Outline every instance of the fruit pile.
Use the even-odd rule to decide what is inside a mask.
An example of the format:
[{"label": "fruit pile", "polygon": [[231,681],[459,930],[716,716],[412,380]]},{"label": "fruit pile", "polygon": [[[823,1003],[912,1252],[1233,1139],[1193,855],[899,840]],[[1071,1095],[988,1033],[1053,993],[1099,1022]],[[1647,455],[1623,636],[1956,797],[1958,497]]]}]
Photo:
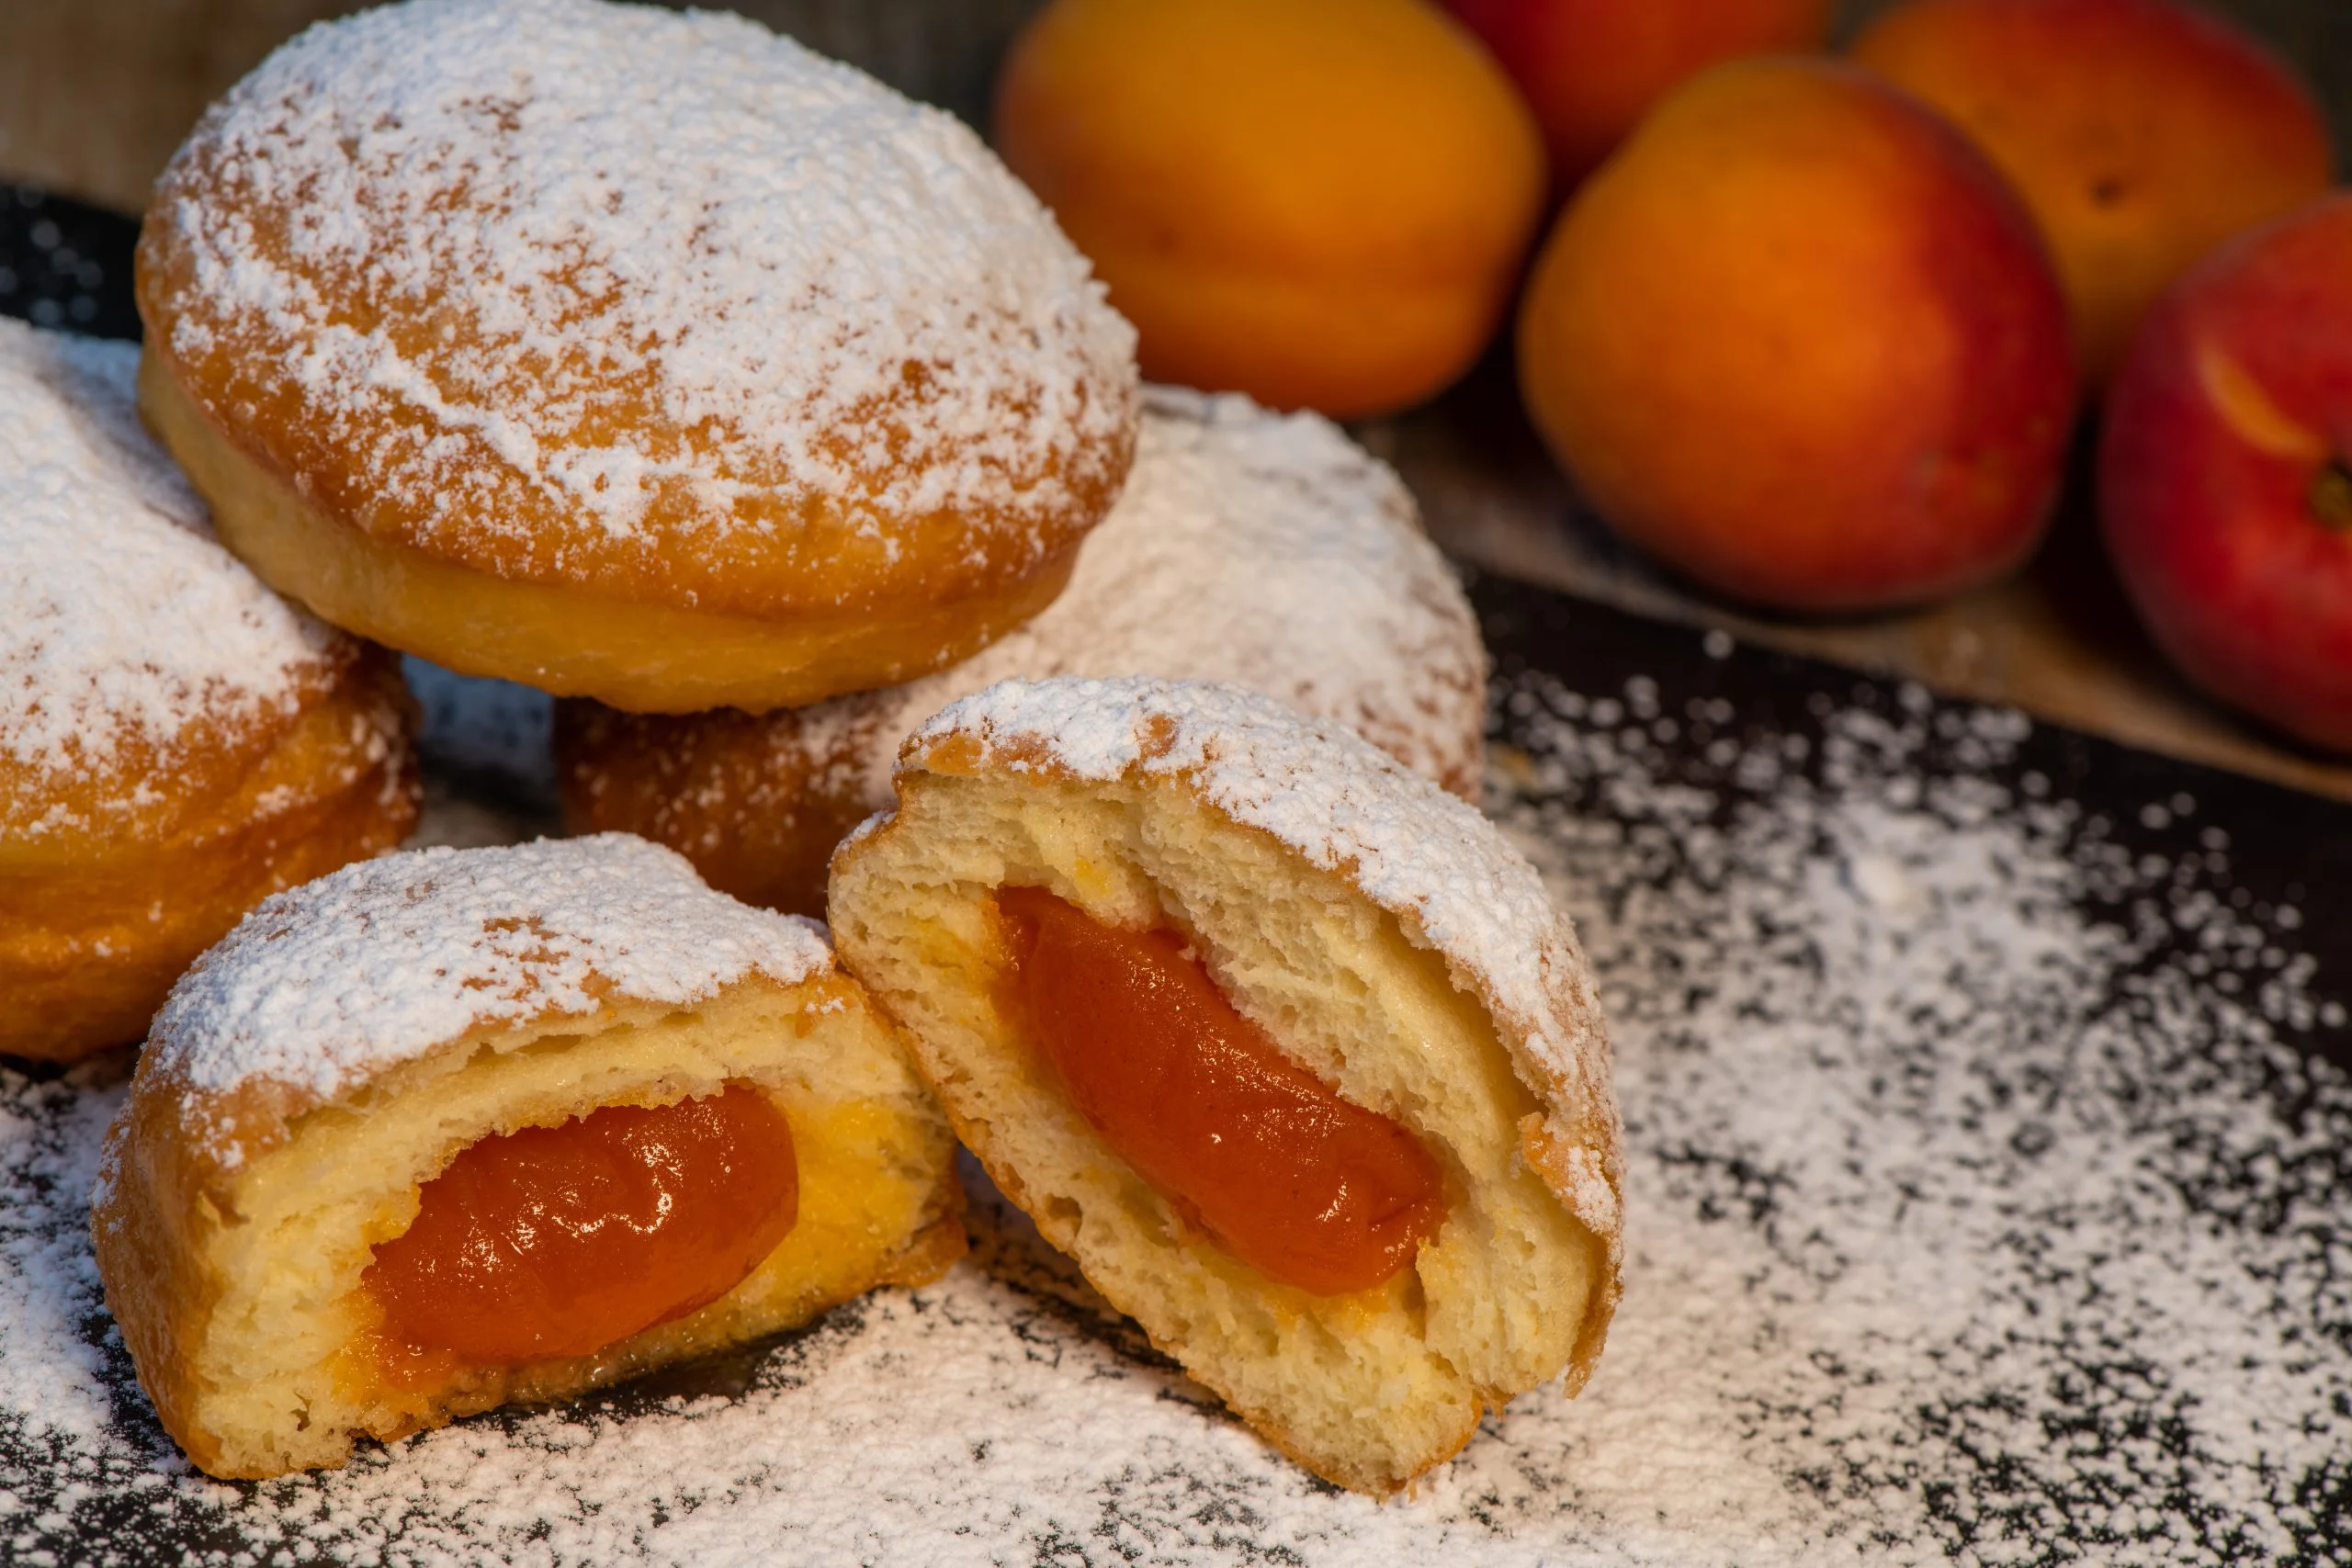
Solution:
[{"label": "fruit pile", "polygon": [[1828,0],[1449,0],[1451,14],[1421,0],[1053,0],[1014,48],[998,88],[995,136],[1007,160],[1047,201],[1139,331],[1146,375],[1357,418],[1412,406],[1459,378],[1513,313],[1519,380],[1532,421],[1595,512],[1629,540],[1712,592],[1768,609],[1849,613],[1911,606],[1995,579],[2031,554],[2048,523],[2086,404],[2098,421],[2098,506],[2117,570],[2159,645],[2205,689],[2310,743],[2352,750],[2352,193],[2333,192],[2329,135],[2306,87],[2264,47],[2188,0],[1905,0],[1877,16],[1839,60],[1826,55]]}]

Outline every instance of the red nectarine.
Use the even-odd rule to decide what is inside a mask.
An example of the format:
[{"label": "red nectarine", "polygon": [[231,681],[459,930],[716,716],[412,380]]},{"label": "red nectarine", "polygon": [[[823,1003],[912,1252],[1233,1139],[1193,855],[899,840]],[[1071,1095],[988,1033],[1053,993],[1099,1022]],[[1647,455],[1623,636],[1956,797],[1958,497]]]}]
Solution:
[{"label": "red nectarine", "polygon": [[2120,574],[2155,640],[2194,681],[2217,695],[2318,746],[2352,750],[2352,194],[2338,193],[2213,254],[2163,299],[2134,337],[2109,394],[2098,472],[2103,528]]}]

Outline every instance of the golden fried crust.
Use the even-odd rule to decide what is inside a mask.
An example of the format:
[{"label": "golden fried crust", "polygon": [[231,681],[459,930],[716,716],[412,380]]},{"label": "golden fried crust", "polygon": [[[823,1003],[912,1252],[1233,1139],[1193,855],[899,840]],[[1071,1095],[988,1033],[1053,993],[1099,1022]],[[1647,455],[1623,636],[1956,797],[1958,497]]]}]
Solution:
[{"label": "golden fried crust", "polygon": [[105,823],[106,830],[8,837],[0,856],[0,1053],[66,1061],[140,1037],[178,974],[266,895],[395,846],[414,824],[419,792],[408,740],[412,707],[390,657],[368,649],[292,715],[270,715],[242,732],[201,728],[185,753],[133,784],[139,793],[127,820],[91,810],[89,780],[65,780],[71,815]]},{"label": "golden fried crust", "polygon": [[687,712],[724,705],[763,710],[910,679],[967,657],[1044,609],[1062,589],[1076,560],[1076,544],[1040,559],[1031,572],[958,597],[943,589],[933,599],[767,618],[727,611],[725,596],[713,595],[698,609],[632,593],[627,587],[508,576],[451,561],[346,524],[304,495],[245,434],[226,434],[178,381],[176,361],[150,346],[140,367],[141,412],[209,502],[219,538],[262,579],[332,623],[462,672],[514,680],[560,694],[591,695],[626,711]]},{"label": "golden fried crust", "polygon": [[817,918],[823,916],[828,866],[833,849],[870,811],[865,781],[866,757],[892,738],[874,733],[889,721],[887,710],[876,710],[871,724],[841,726],[827,748],[813,747],[797,709],[758,716],[729,710],[690,716],[628,716],[588,701],[560,704],[555,729],[558,773],[567,826],[573,832],[627,830],[685,854],[710,885],[748,902]]}]

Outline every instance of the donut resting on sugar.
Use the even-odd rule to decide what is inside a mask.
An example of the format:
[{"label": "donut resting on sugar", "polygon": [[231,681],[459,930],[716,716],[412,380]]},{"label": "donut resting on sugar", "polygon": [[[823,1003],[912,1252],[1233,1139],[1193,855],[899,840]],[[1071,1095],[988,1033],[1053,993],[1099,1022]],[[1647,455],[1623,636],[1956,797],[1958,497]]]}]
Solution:
[{"label": "donut resting on sugar", "polygon": [[[909,739],[897,778],[898,805],[844,842],[834,860],[830,914],[842,956],[911,1037],[917,1065],[991,1177],[1107,1298],[1283,1451],[1319,1475],[1363,1493],[1393,1493],[1467,1442],[1483,1412],[1557,1375],[1580,1387],[1598,1358],[1619,1289],[1621,1152],[1601,1016],[1573,932],[1531,869],[1481,815],[1357,739],[1236,688],[1132,681],[1004,682],[948,707]],[[1240,1211],[1211,1209],[1214,1187],[1173,1185],[1121,1153],[1188,1119],[1192,1103],[1168,1087],[1196,1067],[1171,1055],[1171,1076],[1136,1085],[1137,1120],[1125,1130],[1099,1106],[1116,1103],[1117,1076],[1158,1048],[1109,1033],[1110,1010],[1081,1006],[1074,1036],[1046,1042],[1033,985],[1092,984],[1103,976],[1037,976],[1044,942],[1023,950],[1025,912],[1046,899],[1060,921],[1107,942],[1156,943],[1161,965],[1196,964],[1240,1022],[1280,1055],[1271,1076],[1337,1098],[1299,1126],[1351,1121],[1424,1168],[1418,1241],[1352,1281],[1280,1277],[1322,1241],[1243,1242],[1286,1191],[1317,1191],[1282,1138],[1215,1122],[1184,1158],[1221,1161],[1255,1138],[1268,1165],[1245,1173]]]},{"label": "donut resting on sugar", "polygon": [[336,624],[449,667],[643,711],[775,707],[910,678],[972,653],[1047,604],[1124,479],[1135,439],[1133,334],[1036,201],[962,125],[741,18],[572,0],[412,0],[313,28],[282,48],[211,109],[161,180],[140,242],[137,291],[149,346],[141,395],[149,419],[213,505],[222,539],[266,580]]},{"label": "donut resting on sugar", "polygon": [[137,350],[0,321],[0,1054],[62,1060],[140,1039],[177,974],[266,895],[395,845],[414,822],[416,796],[406,694],[389,659],[280,601],[214,540],[203,506],[139,423],[131,395]]},{"label": "donut resting on sugar", "polygon": [[566,818],[574,829],[634,831],[681,851],[715,886],[752,902],[818,914],[831,851],[854,825],[891,801],[890,774],[900,741],[940,707],[1005,678],[1136,675],[1235,682],[1280,698],[1306,715],[1343,724],[1452,791],[1474,799],[1479,784],[1487,663],[1475,616],[1450,569],[1422,532],[1412,499],[1395,474],[1317,414],[1275,415],[1240,398],[1149,387],[1135,468],[1118,503],[1088,541],[1068,591],[1038,618],[967,662],[908,684],[767,714],[629,715],[579,699],[560,705],[556,737]]},{"label": "donut resting on sugar", "polygon": [[[183,978],[161,1013],[106,1145],[92,1227],[107,1301],[164,1426],[198,1465],[217,1477],[257,1477],[344,1463],[361,1437],[388,1440],[509,1401],[553,1400],[796,1325],[879,1283],[933,1280],[964,1251],[951,1137],[891,1031],[834,961],[820,926],[741,905],[705,887],[680,858],[640,840],[608,835],[508,849],[415,852],[357,865],[267,901]],[[673,1111],[719,1100],[783,1121],[782,1152],[796,1195],[772,1247],[763,1230],[711,1292],[592,1349],[494,1355],[415,1340],[375,1272],[416,1227],[439,1179],[530,1128],[574,1135],[612,1106]],[[701,1213],[733,1246],[762,1217]],[[597,1229],[603,1218],[552,1211],[538,1227]],[[659,1290],[665,1281],[608,1267],[606,1284]],[[672,1206],[692,1216],[691,1187]]]}]

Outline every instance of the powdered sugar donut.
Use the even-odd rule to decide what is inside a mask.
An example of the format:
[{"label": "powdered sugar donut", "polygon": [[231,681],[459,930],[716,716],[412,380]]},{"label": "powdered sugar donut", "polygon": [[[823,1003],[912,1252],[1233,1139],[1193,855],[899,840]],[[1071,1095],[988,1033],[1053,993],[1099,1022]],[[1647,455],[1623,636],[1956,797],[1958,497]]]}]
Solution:
[{"label": "powdered sugar donut", "polygon": [[276,596],[215,542],[202,505],[139,423],[131,395],[137,350],[0,321],[0,1053],[62,1059],[139,1038],[179,971],[266,894],[398,843],[416,814],[406,698],[388,657],[325,626]]},{"label": "powdered sugar donut", "polygon": [[1325,1478],[1370,1493],[1391,1493],[1467,1442],[1484,1410],[1563,1373],[1573,1390],[1592,1371],[1618,1295],[1621,1143],[1600,1008],[1572,930],[1528,864],[1482,815],[1354,737],[1233,686],[1062,680],[1004,682],[946,708],[906,743],[893,810],[871,819],[835,855],[828,915],[844,960],[912,1036],[918,1066],[990,1176],[1109,1300],[1282,1450]]},{"label": "powdered sugar donut", "polygon": [[162,178],[141,241],[138,289],[150,350],[141,383],[146,413],[213,504],[223,539],[264,577],[334,622],[454,669],[655,712],[799,703],[914,676],[973,651],[1049,603],[1124,479],[1134,442],[1133,334],[1040,206],[963,125],[740,18],[575,0],[412,0],[314,28],[279,50],[210,111]]},{"label": "powdered sugar donut", "polygon": [[684,852],[715,885],[751,900],[810,913],[821,908],[827,858],[851,826],[890,802],[890,774],[900,740],[947,703],[1009,677],[1142,675],[1238,682],[1359,732],[1410,767],[1466,796],[1479,784],[1486,661],[1475,618],[1450,570],[1422,533],[1411,498],[1394,474],[1318,415],[1274,415],[1242,398],[1148,389],[1135,471],[1121,501],[1088,543],[1068,592],[1037,619],[969,661],[910,684],[763,716],[721,712],[681,717],[628,716],[586,702],[561,705],[557,738],[567,815],[575,829],[638,831]]},{"label": "powdered sugar donut", "polygon": [[210,1474],[255,1478],[345,1461],[362,1435],[386,1440],[513,1399],[550,1400],[792,1325],[882,1282],[935,1279],[965,1248],[952,1138],[885,1023],[813,923],[748,908],[706,888],[678,856],[632,838],[607,836],[508,848],[413,852],[351,867],[268,900],[182,977],[161,1013],[105,1150],[92,1226],[107,1301],[165,1427]]}]

